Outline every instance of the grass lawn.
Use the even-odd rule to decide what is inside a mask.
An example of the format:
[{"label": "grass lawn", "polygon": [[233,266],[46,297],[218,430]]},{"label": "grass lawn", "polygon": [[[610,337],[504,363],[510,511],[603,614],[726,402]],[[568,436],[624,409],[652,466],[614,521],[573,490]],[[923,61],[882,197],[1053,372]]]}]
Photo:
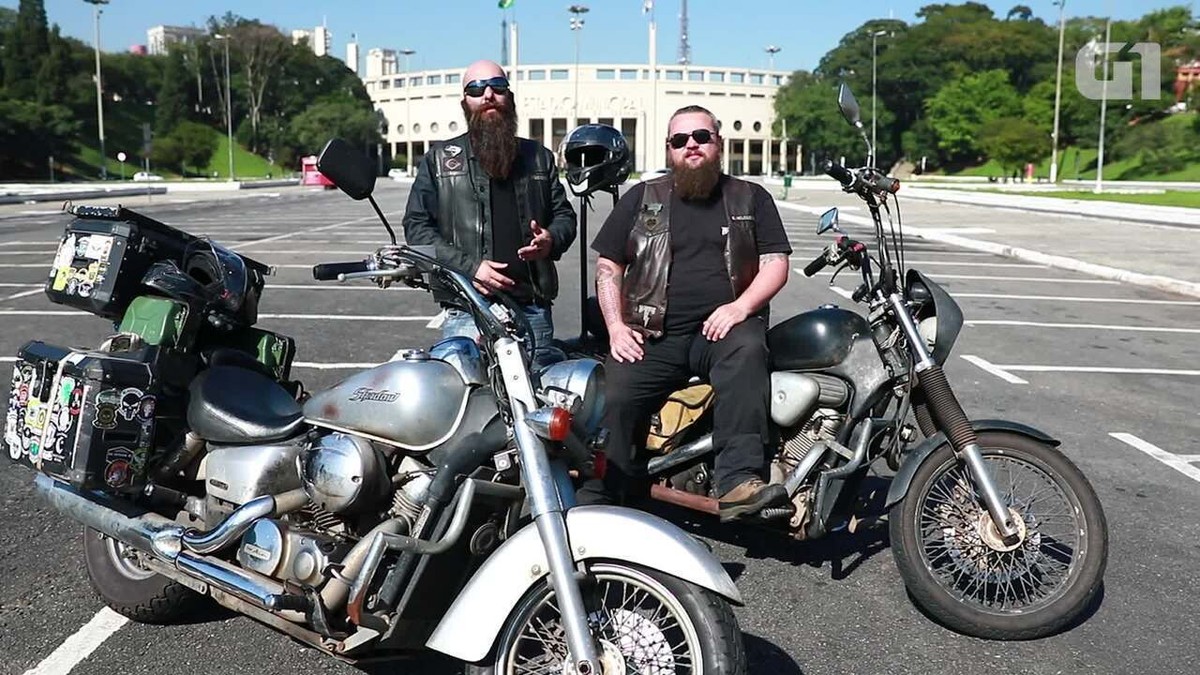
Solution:
[{"label": "grass lawn", "polygon": [[1099,194],[1089,191],[1063,191],[1023,192],[1001,191],[997,190],[992,192],[1010,194],[1019,194],[1031,196],[1070,199],[1117,202],[1161,206],[1174,206],[1194,208],[1200,208],[1200,191],[1182,191],[1170,190],[1160,193],[1103,193]]}]

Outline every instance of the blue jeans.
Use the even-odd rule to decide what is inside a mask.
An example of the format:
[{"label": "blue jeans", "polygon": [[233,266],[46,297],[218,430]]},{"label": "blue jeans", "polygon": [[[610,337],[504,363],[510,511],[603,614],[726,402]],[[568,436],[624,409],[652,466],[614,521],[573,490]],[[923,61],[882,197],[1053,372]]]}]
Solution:
[{"label": "blue jeans", "polygon": [[[534,305],[527,305],[523,307],[526,318],[533,332],[536,351],[533,360],[534,367],[540,368],[566,357],[561,351],[552,347],[554,330],[551,308]],[[462,336],[475,340],[480,336],[472,315],[459,309],[445,309],[446,317],[442,325],[443,339],[451,337]]]}]

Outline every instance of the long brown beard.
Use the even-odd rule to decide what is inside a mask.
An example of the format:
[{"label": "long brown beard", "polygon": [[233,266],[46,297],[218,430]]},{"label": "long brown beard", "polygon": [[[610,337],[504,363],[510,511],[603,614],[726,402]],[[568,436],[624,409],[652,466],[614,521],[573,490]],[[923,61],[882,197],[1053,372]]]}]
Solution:
[{"label": "long brown beard", "polygon": [[715,156],[711,159],[706,161],[698,167],[692,168],[682,162],[672,167],[674,190],[683,200],[699,200],[708,198],[713,194],[720,177],[720,171],[719,156]]},{"label": "long brown beard", "polygon": [[472,113],[465,100],[461,103],[468,125],[471,147],[485,172],[492,178],[507,179],[517,153],[517,116],[514,101],[510,98],[506,101],[492,107],[500,111],[499,117],[483,114],[492,108],[482,108]]}]

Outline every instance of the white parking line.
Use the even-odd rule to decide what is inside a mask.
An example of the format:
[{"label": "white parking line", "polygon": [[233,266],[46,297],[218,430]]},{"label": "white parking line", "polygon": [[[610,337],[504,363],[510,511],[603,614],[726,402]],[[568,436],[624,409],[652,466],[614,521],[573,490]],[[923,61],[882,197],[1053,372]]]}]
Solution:
[{"label": "white parking line", "polygon": [[66,675],[78,664],[89,656],[104,641],[128,622],[127,618],[106,607],[98,611],[91,620],[65,641],[34,668],[26,671],[24,675]]},{"label": "white parking line", "polygon": [[57,249],[50,249],[46,250],[26,251],[0,251],[0,256],[21,256],[40,255],[38,256],[53,255],[56,253]]},{"label": "white parking line", "polygon": [[33,295],[43,292],[43,290],[40,286],[34,289],[20,292],[4,297],[3,300],[10,300]]},{"label": "white parking line", "polygon": [[1035,322],[1012,320],[966,320],[963,325],[974,326],[1008,326],[1069,329],[1083,329],[1117,331],[1200,334],[1200,328],[1185,328],[1125,325]]},{"label": "white parking line", "polygon": [[1190,376],[1200,376],[1200,370],[1180,369],[1145,368],[1103,367],[1081,366],[1035,365],[999,365],[994,367],[1006,370],[1020,372],[1058,372],[1081,373],[1126,374],[1173,375]]},{"label": "white parking line", "polygon": [[[279,319],[333,321],[371,321],[394,322],[429,322],[434,316],[397,316],[363,315],[304,314],[300,313],[266,313],[257,315],[261,319]],[[0,316],[90,316],[86,313],[78,310],[0,310]]]},{"label": "white parking line", "polygon": [[1116,303],[1185,306],[1200,306],[1200,301],[1149,300],[1134,298],[1117,298],[1058,296],[978,293],[961,293],[957,292],[952,294],[954,298],[978,298],[1028,300],[1046,300],[1060,302],[1100,303]]},{"label": "white parking line", "polygon": [[994,375],[1012,384],[1028,384],[1027,381],[1010,373],[1003,367],[997,366],[977,356],[971,355],[962,355],[961,358]]},{"label": "white parking line", "polygon": [[1200,482],[1200,469],[1187,463],[1184,456],[1179,456],[1164,450],[1132,434],[1121,432],[1109,432],[1110,436],[1129,445],[1190,478]]},{"label": "white parking line", "polygon": [[0,246],[31,246],[54,245],[59,243],[58,238],[53,240],[27,241],[20,241],[0,242]]}]

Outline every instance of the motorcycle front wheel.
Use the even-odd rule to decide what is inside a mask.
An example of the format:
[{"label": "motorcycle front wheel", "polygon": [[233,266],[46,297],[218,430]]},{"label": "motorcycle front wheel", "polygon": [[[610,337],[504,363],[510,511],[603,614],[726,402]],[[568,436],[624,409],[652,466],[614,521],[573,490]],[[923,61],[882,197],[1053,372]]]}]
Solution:
[{"label": "motorcycle front wheel", "polygon": [[[589,622],[600,646],[601,675],[646,674],[742,675],[749,671],[742,635],[736,618],[726,600],[700,587],[648,569],[625,563],[607,562],[590,565],[585,593],[591,593]],[[467,666],[466,675],[532,675],[536,673],[575,673],[569,663],[567,642],[552,588],[547,577],[531,590],[514,611],[486,663]]]},{"label": "motorcycle front wheel", "polygon": [[889,528],[894,559],[905,584],[916,603],[949,628],[966,635],[995,640],[1027,640],[1056,633],[1075,621],[1087,608],[1100,590],[1109,550],[1106,520],[1097,496],[1080,470],[1057,450],[1028,437],[1008,432],[979,432],[978,438],[984,460],[1000,495],[1016,518],[1019,530],[1016,541],[1001,540],[964,463],[959,461],[948,443],[932,453],[916,471],[905,497],[891,509]]}]

